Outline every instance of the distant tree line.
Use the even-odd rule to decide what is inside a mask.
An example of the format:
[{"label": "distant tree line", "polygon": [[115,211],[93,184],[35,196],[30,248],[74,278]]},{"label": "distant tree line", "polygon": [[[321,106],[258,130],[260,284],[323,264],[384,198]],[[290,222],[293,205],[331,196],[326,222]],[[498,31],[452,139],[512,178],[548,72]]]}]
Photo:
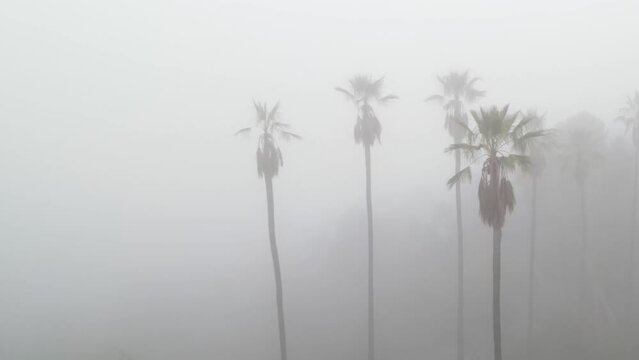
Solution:
[{"label": "distant tree line", "polygon": [[[581,278],[579,282],[582,301],[579,305],[582,316],[586,309],[586,276],[590,271],[588,257],[588,207],[586,202],[587,182],[593,168],[602,158],[601,149],[606,133],[604,124],[592,115],[584,112],[568,119],[557,129],[545,129],[545,117],[534,111],[514,111],[508,105],[484,107],[474,110],[467,110],[472,103],[484,96],[485,92],[476,88],[479,78],[470,76],[468,71],[450,73],[438,77],[442,92],[425,100],[440,102],[444,113],[444,124],[454,142],[444,150],[454,154],[454,174],[447,182],[448,187],[455,188],[457,234],[457,331],[456,352],[458,360],[464,360],[464,240],[461,207],[461,183],[471,181],[473,164],[480,166],[477,193],[480,219],[493,230],[493,280],[492,313],[494,360],[502,360],[501,333],[501,253],[502,231],[507,215],[515,209],[516,203],[515,189],[510,179],[517,172],[529,173],[532,183],[531,216],[528,280],[527,343],[532,342],[534,317],[534,302],[535,246],[537,222],[537,185],[545,167],[547,157],[552,156],[562,161],[565,170],[572,173],[580,194],[579,210],[581,215]],[[380,120],[376,114],[374,105],[382,105],[399,98],[383,93],[384,78],[360,75],[349,80],[347,87],[335,87],[355,108],[355,123],[353,133],[355,143],[362,145],[364,152],[368,247],[368,360],[375,360],[374,224],[372,195],[371,152],[373,146],[380,143],[382,128]],[[275,227],[273,180],[284,163],[279,141],[302,138],[291,130],[290,125],[279,120],[279,103],[270,108],[264,103],[254,102],[256,116],[254,125],[240,130],[235,134],[257,133],[256,160],[258,177],[264,180],[266,189],[268,233],[274,269],[281,360],[288,360],[287,349],[282,280]],[[630,295],[634,296],[637,199],[637,185],[639,170],[639,91],[633,97],[629,97],[617,120],[624,123],[627,131],[632,133],[635,149],[632,197],[632,234],[628,251],[632,259],[630,267]],[[628,302],[634,305],[634,297]]]}]

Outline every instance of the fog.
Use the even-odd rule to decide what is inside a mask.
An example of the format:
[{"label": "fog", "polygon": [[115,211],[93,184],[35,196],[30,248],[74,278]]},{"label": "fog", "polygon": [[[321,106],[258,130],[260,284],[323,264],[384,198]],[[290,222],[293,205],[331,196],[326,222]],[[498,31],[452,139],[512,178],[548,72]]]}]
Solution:
[{"label": "fog", "polygon": [[[467,111],[509,104],[511,112],[533,109],[544,115],[552,144],[545,146],[546,169],[537,179],[533,326],[529,334],[529,272],[533,183],[530,174],[516,170],[509,177],[516,199],[514,211],[506,215],[501,244],[501,342],[505,359],[637,359],[639,355],[639,276],[636,243],[636,163],[632,132],[614,117],[639,88],[638,5],[635,1],[349,1],[108,1],[5,1],[0,17],[0,360],[80,359],[175,359],[282,360],[264,178],[256,174],[256,134],[233,136],[239,129],[255,124],[256,102],[279,106],[280,119],[303,139],[278,142],[284,161],[273,181],[275,226],[281,271],[288,360],[370,360],[368,329],[368,240],[364,150],[352,140],[359,110],[334,89],[360,74],[384,79],[383,92],[399,98],[373,107],[382,127],[380,142],[371,147],[372,202],[374,225],[375,359],[458,359],[456,194],[445,184],[455,173],[454,154],[443,151],[452,144],[441,105],[424,99],[443,92],[437,77],[467,70],[485,94],[466,106]],[[475,162],[471,181],[460,185],[464,238],[464,360],[495,359],[493,324],[493,229],[481,221],[478,194],[482,162]],[[605,128],[597,143],[587,143],[588,174],[575,178],[576,159],[571,157],[571,131],[584,116],[597,118]],[[580,192],[582,179],[586,212],[583,218]]]}]

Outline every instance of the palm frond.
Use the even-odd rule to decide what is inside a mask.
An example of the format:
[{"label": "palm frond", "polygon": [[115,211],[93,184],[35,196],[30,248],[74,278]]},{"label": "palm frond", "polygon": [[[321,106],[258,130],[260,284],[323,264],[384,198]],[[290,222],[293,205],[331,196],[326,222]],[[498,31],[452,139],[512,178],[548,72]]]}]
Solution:
[{"label": "palm frond", "polygon": [[266,105],[265,103],[263,104],[253,100],[253,103],[256,111],[257,119],[256,117],[256,122],[260,123],[258,122],[266,121]]},{"label": "palm frond", "polygon": [[383,104],[391,100],[394,100],[399,98],[395,95],[391,94],[392,95],[388,95],[378,98],[377,101],[378,103]]},{"label": "palm frond", "polygon": [[[499,198],[502,205],[506,209],[511,213],[513,212],[516,202],[514,191],[512,184],[508,179],[502,178],[500,185],[500,194]],[[502,224],[503,226],[503,218],[501,219]],[[505,216],[505,212],[504,214],[501,216]]]},{"label": "palm frond", "polygon": [[465,99],[470,103],[475,102],[475,100],[481,97],[485,96],[486,91],[473,89],[467,89],[465,93]]},{"label": "palm frond", "polygon": [[432,95],[425,99],[425,102],[435,101],[440,102],[440,103],[444,101],[444,96],[436,94],[437,95]]},{"label": "palm frond", "polygon": [[237,131],[234,135],[237,136],[237,135],[249,133],[253,128],[254,127],[245,127],[247,128],[243,128]]},{"label": "palm frond", "polygon": [[383,85],[385,76],[383,76],[379,78],[371,83],[371,85],[370,85],[372,89],[375,89],[375,93],[376,92],[380,91]]},{"label": "palm frond", "polygon": [[447,185],[449,189],[451,188],[458,183],[465,182],[470,182],[472,178],[471,170],[470,166],[468,166],[458,172],[454,175],[447,181]]},{"label": "palm frond", "polygon": [[513,172],[518,169],[528,172],[532,166],[532,162],[529,156],[517,154],[510,154],[499,158],[499,162],[503,169],[509,172]]},{"label": "palm frond", "polygon": [[277,121],[276,121],[271,124],[271,126],[272,128],[277,130],[282,129],[286,129],[290,128],[290,124]]},{"label": "palm frond", "polygon": [[[474,77],[468,81],[466,85],[466,86],[468,89],[472,89],[476,82],[480,81],[482,79],[479,77]],[[468,73],[468,69],[465,74],[467,75]]]},{"label": "palm frond", "polygon": [[539,138],[544,137],[548,135],[548,130],[544,129],[540,130],[529,132],[521,136],[516,137],[512,138],[513,146],[516,150],[523,152],[527,151],[531,144]]},{"label": "palm frond", "polygon": [[271,109],[268,115],[268,121],[271,122],[275,120],[277,115],[279,106],[280,106],[279,102],[278,101]]},{"label": "palm frond", "polygon": [[347,100],[355,102],[356,100],[355,95],[349,91],[341,87],[335,87],[334,89],[339,92],[340,92],[346,96]]},{"label": "palm frond", "polygon": [[476,145],[464,143],[457,143],[449,146],[445,149],[446,154],[447,153],[452,152],[458,150],[462,151],[462,152],[467,158],[471,158],[475,156],[476,153],[482,149],[482,145]]},{"label": "palm frond", "polygon": [[299,135],[288,131],[282,130],[280,130],[279,133],[284,140],[290,140],[291,138],[293,139],[300,140],[303,138]]},{"label": "palm frond", "polygon": [[476,135],[474,131],[468,126],[467,121],[465,122],[460,121],[456,119],[455,118],[454,123],[462,128],[466,133],[467,138],[471,143],[475,141]]}]

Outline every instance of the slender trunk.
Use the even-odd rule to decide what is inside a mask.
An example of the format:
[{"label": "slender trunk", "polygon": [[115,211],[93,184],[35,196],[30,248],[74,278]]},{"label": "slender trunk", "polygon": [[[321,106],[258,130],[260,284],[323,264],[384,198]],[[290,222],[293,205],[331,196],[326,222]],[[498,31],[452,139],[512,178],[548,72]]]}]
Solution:
[{"label": "slender trunk", "polygon": [[374,259],[373,234],[373,218],[372,205],[371,182],[371,172],[370,149],[370,145],[364,145],[365,153],[366,177],[366,189],[367,211],[368,233],[368,360],[375,360],[375,349],[374,342],[375,338],[374,327],[374,283],[373,279]]},{"label": "slender trunk", "polygon": [[276,297],[278,317],[278,322],[281,360],[287,360],[287,353],[285,327],[283,304],[282,285],[280,265],[275,233],[274,208],[272,178],[265,175],[265,179],[267,198],[268,222],[270,244],[274,268],[276,291]]},{"label": "slender trunk", "polygon": [[[457,232],[457,246],[458,254],[457,258],[458,266],[457,273],[458,277],[457,282],[458,287],[457,294],[457,360],[464,360],[464,277],[464,262],[463,239],[462,213],[461,204],[461,191],[460,184],[458,181],[455,186],[456,202]],[[459,173],[461,166],[461,154],[459,150],[455,150],[455,173]]]},{"label": "slender trunk", "polygon": [[[635,153],[634,166],[633,198],[632,215],[632,223],[631,221],[632,229],[631,233],[632,235],[629,249],[630,263],[629,261],[630,273],[630,310],[629,314],[634,315],[635,292],[635,249],[637,238],[637,228],[636,224],[637,218],[637,191],[639,171],[639,147],[636,147]],[[630,317],[634,320],[634,316]]]},{"label": "slender trunk", "polygon": [[630,324],[628,328],[630,337],[629,342],[630,346],[628,350],[629,354],[628,358],[633,359],[633,353],[637,350],[636,341],[633,336],[639,332],[639,319],[637,318],[636,297],[635,293],[636,269],[635,270],[636,261],[637,223],[637,191],[639,172],[639,146],[635,146],[633,190],[632,211],[632,219],[631,224],[632,228],[631,233],[631,237],[629,247],[629,255],[630,259],[629,264],[629,297],[628,316]]},{"label": "slender trunk", "polygon": [[586,288],[587,258],[588,254],[587,220],[586,205],[585,186],[582,182],[579,187],[580,191],[581,219],[581,251],[580,276],[579,280],[580,286],[580,327],[582,346],[585,345],[585,332],[586,300],[587,293]]},{"label": "slender trunk", "polygon": [[494,360],[502,360],[501,341],[501,325],[500,302],[501,271],[501,241],[502,233],[501,228],[493,228],[493,325],[494,347]]},{"label": "slender trunk", "polygon": [[531,218],[531,233],[529,255],[529,274],[528,284],[529,288],[528,295],[528,311],[527,334],[527,343],[528,357],[531,356],[534,313],[534,294],[535,286],[534,288],[535,268],[535,252],[537,205],[537,177],[533,176],[532,183],[532,198],[531,205],[532,203]]}]

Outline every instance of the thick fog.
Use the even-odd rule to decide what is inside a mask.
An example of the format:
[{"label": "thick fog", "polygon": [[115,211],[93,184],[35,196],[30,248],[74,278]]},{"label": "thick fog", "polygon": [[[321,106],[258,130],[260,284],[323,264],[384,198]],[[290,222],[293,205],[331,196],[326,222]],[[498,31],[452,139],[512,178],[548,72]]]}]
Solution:
[{"label": "thick fog", "polygon": [[[634,1],[370,1],[147,1],[3,1],[0,25],[0,360],[97,359],[161,360],[166,359],[281,360],[273,262],[269,240],[265,179],[256,174],[257,135],[233,136],[239,129],[255,124],[255,101],[279,106],[280,118],[303,139],[279,142],[284,161],[273,181],[275,230],[281,268],[288,360],[369,360],[367,204],[364,149],[352,139],[359,110],[334,88],[349,86],[349,79],[361,74],[384,79],[383,92],[399,98],[374,108],[382,127],[380,142],[370,148],[374,231],[375,356],[376,360],[457,359],[457,239],[455,190],[445,184],[455,173],[454,154],[443,151],[452,143],[441,104],[424,99],[443,92],[437,76],[467,71],[485,95],[466,107],[467,111],[509,104],[512,112],[534,109],[544,115],[553,145],[546,145],[546,169],[537,181],[533,326],[529,334],[529,272],[533,176],[517,170],[510,176],[516,200],[514,211],[506,216],[501,251],[501,328],[504,359],[637,359],[639,355],[639,293],[635,231],[635,150],[631,133],[614,117],[639,88],[639,5]],[[464,359],[493,359],[493,230],[480,219],[478,196],[481,162],[474,163],[471,182],[461,184],[464,256]],[[598,118],[605,127],[598,143],[585,145],[595,153],[583,186],[587,221],[583,222],[575,160],[568,155],[571,124],[585,116]],[[582,256],[582,229],[587,231],[587,256]]]}]

